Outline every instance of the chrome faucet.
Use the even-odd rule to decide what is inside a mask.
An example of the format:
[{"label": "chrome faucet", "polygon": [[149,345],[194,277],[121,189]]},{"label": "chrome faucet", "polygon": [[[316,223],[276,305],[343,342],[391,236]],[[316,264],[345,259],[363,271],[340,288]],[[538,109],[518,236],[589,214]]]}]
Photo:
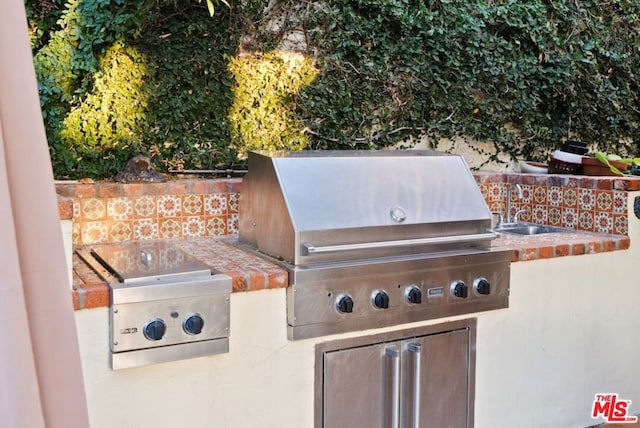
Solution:
[{"label": "chrome faucet", "polygon": [[512,218],[511,215],[512,195],[512,191],[514,188],[517,192],[517,199],[520,200],[523,198],[523,190],[520,184],[513,183],[509,185],[507,190],[506,211],[504,218],[505,223],[514,223],[518,221],[518,215],[526,211],[527,210],[518,210]]}]

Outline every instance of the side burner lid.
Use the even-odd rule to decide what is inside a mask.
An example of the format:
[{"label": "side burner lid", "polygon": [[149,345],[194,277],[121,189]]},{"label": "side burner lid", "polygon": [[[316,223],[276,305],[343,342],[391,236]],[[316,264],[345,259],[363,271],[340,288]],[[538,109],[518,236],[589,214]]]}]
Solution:
[{"label": "side burner lid", "polygon": [[159,280],[184,276],[191,278],[195,276],[209,276],[213,273],[209,267],[195,258],[170,243],[159,241],[148,242],[137,241],[128,243],[96,246],[91,249],[91,253],[98,262],[122,283]]}]

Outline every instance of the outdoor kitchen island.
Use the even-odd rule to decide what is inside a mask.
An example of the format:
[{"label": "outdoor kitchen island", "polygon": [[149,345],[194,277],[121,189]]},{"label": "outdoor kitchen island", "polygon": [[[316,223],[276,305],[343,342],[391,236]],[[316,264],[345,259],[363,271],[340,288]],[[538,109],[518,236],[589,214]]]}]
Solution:
[{"label": "outdoor kitchen island", "polygon": [[635,243],[640,241],[640,227],[632,209],[636,192],[628,192],[628,236],[582,233],[519,237],[499,236],[491,246],[516,250],[511,268],[509,308],[303,340],[289,340],[287,331],[286,276],[283,268],[243,252],[237,264],[231,264],[239,250],[232,237],[205,237],[173,240],[183,249],[235,280],[231,299],[229,353],[116,371],[110,368],[109,355],[108,294],[106,286],[76,259],[76,318],[92,427],[223,427],[314,427],[316,394],[315,375],[316,345],[328,342],[476,318],[474,427],[584,427],[603,421],[590,419],[593,402],[596,393],[618,393],[621,399],[631,400],[631,414],[640,411],[640,386],[635,377],[640,356],[640,346],[634,336],[634,327],[640,320],[635,303],[640,296],[640,288],[634,278],[640,251]]}]

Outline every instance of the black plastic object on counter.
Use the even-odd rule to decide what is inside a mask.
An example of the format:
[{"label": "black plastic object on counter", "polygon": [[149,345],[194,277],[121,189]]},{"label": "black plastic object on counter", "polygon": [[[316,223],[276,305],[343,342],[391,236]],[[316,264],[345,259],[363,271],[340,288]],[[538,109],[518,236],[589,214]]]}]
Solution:
[{"label": "black plastic object on counter", "polygon": [[587,143],[575,140],[567,140],[563,145],[560,150],[566,152],[581,155],[586,155],[588,152],[588,148]]}]

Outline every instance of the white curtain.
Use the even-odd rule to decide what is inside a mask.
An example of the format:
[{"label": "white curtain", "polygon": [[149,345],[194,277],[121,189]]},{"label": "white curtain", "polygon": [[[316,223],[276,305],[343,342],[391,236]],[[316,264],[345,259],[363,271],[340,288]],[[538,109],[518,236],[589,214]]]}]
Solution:
[{"label": "white curtain", "polygon": [[69,288],[52,171],[40,108],[35,74],[30,48],[23,0],[0,0],[0,428],[77,428],[89,426],[72,303]]}]

